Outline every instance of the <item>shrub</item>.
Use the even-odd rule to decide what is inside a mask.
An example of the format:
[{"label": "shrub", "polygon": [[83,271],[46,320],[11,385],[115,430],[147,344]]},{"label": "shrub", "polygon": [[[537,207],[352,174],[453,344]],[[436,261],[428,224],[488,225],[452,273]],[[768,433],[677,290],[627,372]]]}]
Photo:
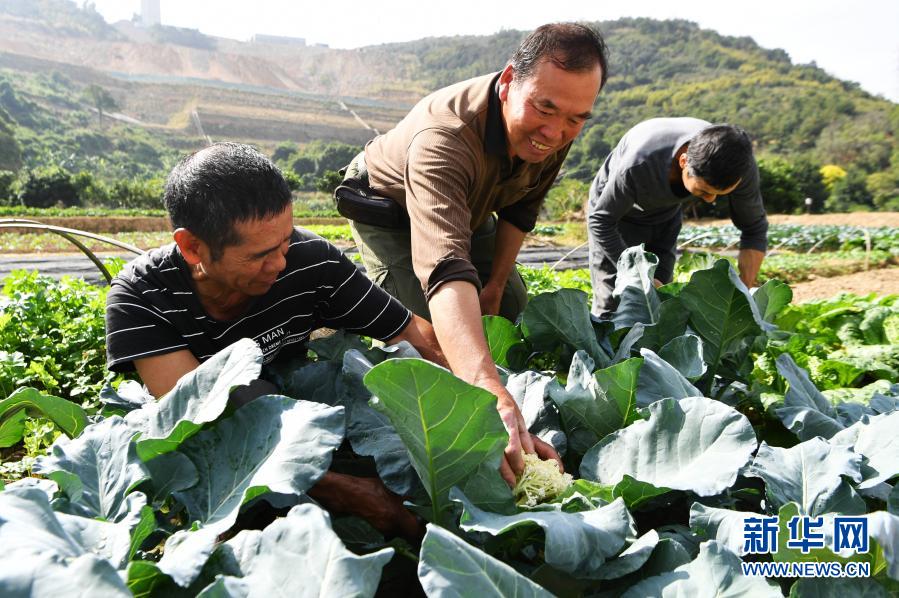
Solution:
[{"label": "shrub", "polygon": [[575,220],[584,218],[584,206],[587,200],[589,191],[589,183],[575,179],[567,178],[550,190],[544,202],[542,210],[546,218],[552,220]]},{"label": "shrub", "polygon": [[58,166],[51,166],[28,171],[20,187],[18,197],[21,204],[27,207],[37,207],[41,208],[52,207],[60,203],[63,207],[78,206],[81,202],[77,189],[70,172]]}]

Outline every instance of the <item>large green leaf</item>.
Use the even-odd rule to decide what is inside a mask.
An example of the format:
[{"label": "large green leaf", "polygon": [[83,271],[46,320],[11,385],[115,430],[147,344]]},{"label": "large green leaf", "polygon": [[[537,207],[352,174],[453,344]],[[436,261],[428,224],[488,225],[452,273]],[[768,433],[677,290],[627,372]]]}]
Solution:
[{"label": "large green leaf", "polygon": [[[788,449],[770,446],[763,441],[746,475],[762,478],[765,482],[767,498],[773,507],[778,508],[790,502],[799,504],[803,514],[814,517],[835,510],[847,514],[858,514],[856,501],[845,502],[848,494],[852,494],[851,489],[843,478],[845,476],[857,482],[861,480],[861,457],[845,447],[835,446],[820,438],[814,438]],[[864,513],[864,502],[860,506]]]},{"label": "large green leaf", "polygon": [[524,344],[523,338],[521,332],[517,326],[504,317],[498,316],[484,316],[482,319],[485,336],[487,341],[491,356],[496,364],[503,367],[509,367],[507,356],[509,350],[512,346]]},{"label": "large green leaf", "polygon": [[622,398],[621,393],[615,397],[607,396],[592,373],[593,361],[582,351],[577,351],[571,363],[565,389],[555,379],[548,385],[547,390],[551,399],[558,407],[568,442],[569,450],[576,455],[582,455],[606,435],[623,427],[634,415],[634,407],[629,404],[621,404],[615,399]]},{"label": "large green leaf", "polygon": [[611,317],[616,329],[630,328],[639,323],[646,325],[656,324],[659,318],[660,300],[654,285],[654,275],[658,262],[658,257],[648,252],[641,245],[627,248],[620,256],[617,265],[617,273],[613,296],[618,299],[618,306]]},{"label": "large green leaf", "polygon": [[773,322],[776,317],[792,300],[793,294],[791,288],[787,284],[777,280],[769,280],[760,287],[754,290],[752,297],[763,320],[767,322]]},{"label": "large green leaf", "polygon": [[705,539],[715,540],[723,546],[738,555],[744,555],[745,538],[744,525],[747,518],[757,518],[761,516],[757,513],[731,510],[711,507],[695,502],[690,508],[689,523],[690,527],[696,534]]},{"label": "large green leaf", "polygon": [[65,596],[102,596],[106,598],[132,598],[131,594],[113,566],[107,561],[95,555],[87,553],[75,557],[63,558],[53,553],[44,552],[38,553],[16,555],[16,559],[10,558],[0,559],[0,594],[6,598],[21,598]]},{"label": "large green leaf", "polygon": [[610,398],[618,405],[619,411],[622,415],[622,427],[629,425],[638,418],[637,407],[637,394],[639,374],[643,364],[643,358],[631,358],[617,363],[607,368],[601,369],[595,372],[594,376],[601,389],[605,391],[606,396]]},{"label": "large green leaf", "polygon": [[0,494],[0,541],[3,545],[5,559],[13,558],[17,555],[44,553],[54,555],[61,560],[67,560],[90,553],[103,558],[114,567],[123,567],[128,559],[131,542],[131,530],[139,522],[141,506],[121,523],[114,523],[62,513],[56,513],[52,509],[45,493],[35,488],[23,488]]},{"label": "large green leaf", "polygon": [[177,585],[185,588],[191,585],[200,575],[203,569],[216,547],[216,539],[220,532],[216,527],[193,530],[180,530],[170,536],[165,543],[163,556],[158,563],[158,569],[172,580]]},{"label": "large green leaf", "polygon": [[532,371],[528,371],[510,375],[505,386],[518,405],[529,431],[554,447],[561,456],[567,452],[567,436],[562,430],[561,417],[557,405],[548,398],[548,388],[555,378]]},{"label": "large green leaf", "polygon": [[723,259],[717,262],[713,268],[695,272],[687,286],[679,293],[679,298],[690,314],[689,325],[702,338],[704,345],[704,358],[709,368],[709,378],[713,379],[725,359],[738,364],[744,360],[755,337],[762,332],[762,321],[755,304],[748,291],[728,261]]},{"label": "large green leaf", "polygon": [[702,396],[702,392],[697,388],[672,365],[649,349],[640,349],[643,363],[639,373],[636,398],[638,406],[645,407],[659,400],[669,398],[679,399]]},{"label": "large green leaf", "polygon": [[586,293],[575,289],[563,288],[555,292],[541,294],[530,300],[522,315],[521,329],[524,336],[536,351],[553,352],[561,346],[566,348],[572,353],[578,350],[584,350],[600,368],[610,365],[610,358],[600,347],[591,320]]},{"label": "large green leaf", "polygon": [[505,563],[470,545],[445,529],[429,524],[422,546],[418,571],[419,579],[427,595],[442,598],[477,596],[481,598],[506,598],[512,596],[519,598],[551,598],[551,594]]},{"label": "large green leaf", "polygon": [[646,348],[657,351],[671,340],[686,333],[690,315],[679,298],[673,296],[662,303],[659,312],[658,322],[654,325],[644,326],[641,337],[635,345],[640,348]]},{"label": "large green leaf", "polygon": [[341,444],[344,424],[343,408],[275,396],[264,396],[249,403],[235,412],[232,416],[197,434],[183,443],[179,451],[192,461],[198,472],[199,481],[191,488],[173,494],[186,507],[192,521],[198,521],[205,527],[223,532],[232,526],[242,503],[267,491],[300,495],[317,482],[330,466],[332,452]]},{"label": "large green leaf", "polygon": [[131,490],[149,477],[149,472],[137,455],[132,439],[135,433],[120,416],[113,416],[98,423],[88,426],[78,438],[72,439],[61,437],[53,444],[51,455],[38,458],[33,471],[53,479],[68,499],[69,503],[67,510],[75,514],[117,522],[134,510],[128,495]]},{"label": "large green leaf", "polygon": [[392,558],[393,548],[387,548],[359,557],[348,550],[331,528],[328,515],[319,507],[304,503],[293,508],[286,517],[277,520],[262,531],[254,534],[252,541],[243,543],[239,554],[242,577],[228,576],[218,578],[218,588],[202,592],[199,596],[277,596],[289,591],[297,595],[329,597],[360,596],[373,596],[377,588],[383,567]]},{"label": "large green leaf", "polygon": [[412,465],[405,445],[387,415],[368,405],[372,395],[363,382],[363,377],[374,366],[360,351],[352,350],[343,355],[342,376],[338,381],[337,392],[341,403],[346,406],[347,438],[356,454],[373,457],[380,478],[389,489],[400,496],[411,496],[419,491],[421,484]]},{"label": "large green leaf", "polygon": [[637,571],[648,562],[659,543],[660,539],[658,534],[655,530],[651,530],[645,534],[629,544],[629,546],[616,557],[607,561],[600,569],[595,578],[605,580],[616,579]]},{"label": "large green leaf", "polygon": [[151,477],[141,488],[148,493],[150,502],[155,505],[161,505],[174,492],[187,489],[198,482],[198,473],[193,463],[184,454],[177,452],[170,452],[159,456],[145,463]]},{"label": "large green leaf", "polygon": [[699,556],[689,564],[677,567],[674,571],[646,579],[633,587],[623,594],[623,598],[642,598],[646,596],[654,596],[664,598],[694,598],[698,596],[735,597],[751,596],[755,598],[783,598],[776,585],[762,577],[743,576],[740,558],[715,541],[709,541],[701,544]]},{"label": "large green leaf", "polygon": [[508,437],[496,409],[496,398],[489,392],[464,382],[445,369],[420,359],[391,359],[376,366],[365,375],[364,383],[375,395],[371,402],[374,407],[387,415],[406,446],[413,465],[431,498],[433,522],[440,522],[444,511],[449,507],[448,493],[451,487],[463,483],[483,462],[498,468]]},{"label": "large green leaf", "polygon": [[860,421],[832,437],[830,443],[851,448],[854,452],[865,457],[866,469],[874,470],[866,473],[864,481],[858,485],[858,489],[867,489],[890,479],[899,474],[899,436],[896,432],[899,427],[899,410],[894,412],[871,417],[866,416]]},{"label": "large green leaf", "polygon": [[5,417],[0,418],[0,448],[7,448],[13,446],[22,441],[25,435],[25,426],[28,416],[25,409],[9,414]]},{"label": "large green leaf", "polygon": [[686,379],[694,381],[701,377],[706,371],[707,367],[703,359],[703,348],[701,339],[693,334],[686,334],[675,338],[664,345],[658,352],[658,356],[679,371]]},{"label": "large green leaf", "polygon": [[[35,415],[45,417],[50,420],[61,430],[71,438],[77,437],[84,430],[88,422],[84,410],[78,405],[62,398],[44,394],[32,387],[24,387],[18,389],[0,402],[0,422],[6,423],[9,419],[15,419],[23,410]],[[11,446],[5,441],[1,446]]]},{"label": "large green leaf", "polygon": [[819,436],[828,439],[845,427],[837,419],[837,413],[831,404],[818,390],[811,381],[806,371],[799,367],[787,352],[776,358],[776,366],[779,373],[790,385],[785,397],[783,407],[776,410],[777,415],[788,429],[792,431],[803,442]]},{"label": "large green leaf", "polygon": [[604,438],[585,455],[581,465],[581,477],[608,485],[617,484],[627,475],[656,487],[693,491],[701,496],[714,496],[734,484],[739,471],[749,459],[756,446],[756,439],[751,424],[743,415],[722,403],[701,397],[691,397],[680,400],[664,399],[649,406],[650,419],[637,422]]},{"label": "large green leaf", "polygon": [[225,410],[231,389],[237,386],[248,384],[259,377],[262,360],[261,350],[251,339],[242,339],[217,353],[191,372],[182,377],[171,391],[157,402],[147,404],[127,414],[126,422],[142,435],[137,441],[138,454],[145,462],[163,453],[174,450],[185,440],[200,430],[203,425],[216,420]]},{"label": "large green leaf", "polygon": [[457,489],[452,489],[450,498],[464,506],[459,526],[466,531],[484,532],[494,536],[525,528],[541,528],[545,534],[544,555],[546,563],[557,569],[579,577],[593,578],[597,577],[604,563],[622,551],[626,546],[628,538],[637,532],[633,521],[622,499],[617,499],[610,504],[587,511],[570,513],[563,510],[559,504],[549,505],[536,509],[511,515],[503,515],[484,511],[476,507]]},{"label": "large green leaf", "polygon": [[899,580],[899,517],[883,511],[879,511],[868,515],[868,530],[871,537],[875,540],[882,550],[887,567],[886,572],[889,577],[894,580]]}]

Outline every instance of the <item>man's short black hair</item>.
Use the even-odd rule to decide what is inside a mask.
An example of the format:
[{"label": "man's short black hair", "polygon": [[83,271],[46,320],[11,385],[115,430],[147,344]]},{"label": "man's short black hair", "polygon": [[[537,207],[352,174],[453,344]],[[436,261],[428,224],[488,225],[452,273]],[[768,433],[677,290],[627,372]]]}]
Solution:
[{"label": "man's short black hair", "polygon": [[751,140],[746,132],[738,127],[726,124],[719,124],[706,127],[690,140],[686,151],[688,174],[700,178],[716,189],[725,189],[735,184],[748,172],[753,160]]},{"label": "man's short black hair", "polygon": [[164,200],[173,228],[186,228],[208,245],[214,260],[219,259],[225,247],[239,243],[240,239],[234,227],[236,223],[269,218],[281,214],[291,204],[291,193],[283,175],[271,161],[251,146],[221,141],[187,156],[174,167],[166,182]]},{"label": "man's short black hair", "polygon": [[572,72],[582,72],[591,70],[599,65],[601,69],[600,90],[607,80],[607,48],[600,33],[587,25],[576,23],[553,23],[540,26],[523,40],[509,61],[519,79],[524,80],[530,77],[537,65],[544,59],[552,60],[555,65],[564,70]]}]

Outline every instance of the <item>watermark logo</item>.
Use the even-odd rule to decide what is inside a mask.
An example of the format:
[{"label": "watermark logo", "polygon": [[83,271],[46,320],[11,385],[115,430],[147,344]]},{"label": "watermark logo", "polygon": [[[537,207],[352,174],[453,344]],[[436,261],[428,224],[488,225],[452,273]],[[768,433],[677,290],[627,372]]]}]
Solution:
[{"label": "watermark logo", "polygon": [[[828,521],[823,517],[797,516],[792,517],[786,524],[787,537],[783,545],[788,549],[798,550],[805,556],[812,551],[829,548],[832,553],[845,555],[846,551],[862,554],[869,552],[868,521],[866,517],[836,516]],[[743,563],[743,575],[774,577],[866,577],[870,575],[870,562],[819,562],[761,562]],[[776,554],[781,545],[779,517],[759,515],[745,518],[743,524],[743,553],[749,555]]]}]

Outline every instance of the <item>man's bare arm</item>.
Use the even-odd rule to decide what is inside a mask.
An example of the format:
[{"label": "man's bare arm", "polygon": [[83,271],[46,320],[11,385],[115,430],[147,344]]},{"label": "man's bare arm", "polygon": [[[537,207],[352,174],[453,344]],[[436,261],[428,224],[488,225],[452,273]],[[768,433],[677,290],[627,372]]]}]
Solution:
[{"label": "man's bare arm", "polygon": [[490,277],[484,286],[479,297],[482,315],[494,315],[498,314],[504,290],[509,277],[514,269],[516,260],[525,237],[526,233],[507,221],[499,219],[497,225],[494,255]]},{"label": "man's bare arm", "polygon": [[195,356],[187,349],[175,352],[134,360],[135,367],[142,381],[154,397],[159,398],[170,391],[181,377],[197,368],[199,363]]},{"label": "man's bare arm", "polygon": [[405,340],[412,344],[424,358],[445,367],[449,366],[439,344],[433,327],[430,322],[414,314],[413,314],[408,325],[396,336],[388,340],[388,344],[393,344]]},{"label": "man's bare arm", "polygon": [[759,271],[766,254],[760,250],[748,249],[740,249],[738,256],[738,266],[741,280],[749,289],[756,285]]},{"label": "man's bare arm", "polygon": [[544,443],[534,441],[528,431],[517,405],[500,380],[484,337],[477,291],[474,285],[466,281],[450,281],[442,285],[434,294],[429,302],[437,338],[453,373],[463,380],[490,392],[497,397],[497,408],[510,437],[500,471],[508,483],[514,484],[516,472],[521,472],[523,468],[522,451],[530,453],[536,452],[543,458],[559,459],[553,448]]}]

